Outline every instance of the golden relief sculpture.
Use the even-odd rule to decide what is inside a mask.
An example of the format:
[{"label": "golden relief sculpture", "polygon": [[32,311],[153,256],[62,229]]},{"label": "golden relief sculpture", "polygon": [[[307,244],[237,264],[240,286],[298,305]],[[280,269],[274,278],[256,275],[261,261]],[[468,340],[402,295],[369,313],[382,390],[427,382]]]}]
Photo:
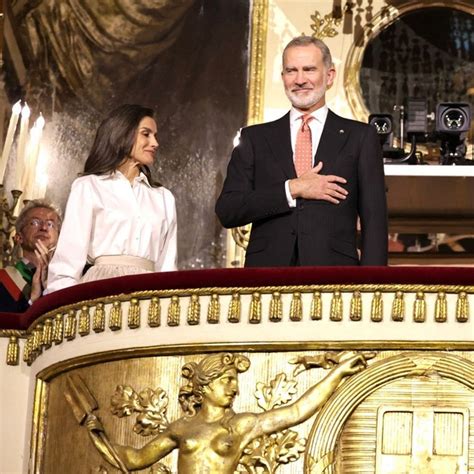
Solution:
[{"label": "golden relief sculpture", "polygon": [[[198,362],[188,362],[182,368],[182,375],[186,382],[179,390],[178,400],[185,415],[170,423],[167,418],[168,396],[164,390],[147,388],[138,393],[131,386],[119,385],[111,399],[112,413],[119,417],[127,417],[138,413],[133,431],[143,436],[155,437],[141,448],[116,445],[109,440],[102,424],[93,412],[98,408],[97,402],[83,381],[77,374],[67,376],[65,395],[78,422],[87,427],[91,440],[104,459],[123,473],[153,467],[151,472],[170,472],[169,468],[158,462],[174,450],[178,450],[178,470],[179,474],[200,473],[274,473],[279,466],[297,460],[305,450],[306,440],[290,428],[303,422],[320,410],[345,377],[358,373],[367,366],[367,359],[374,357],[372,353],[343,352],[295,359],[289,362],[296,364],[295,372],[290,377],[280,372],[268,383],[258,382],[255,394],[258,406],[264,411],[236,413],[231,406],[239,392],[238,376],[250,368],[250,360],[242,354],[222,353],[207,355]],[[292,377],[312,367],[322,367],[331,371],[295,401],[297,382]],[[106,472],[101,465],[96,472]]]}]

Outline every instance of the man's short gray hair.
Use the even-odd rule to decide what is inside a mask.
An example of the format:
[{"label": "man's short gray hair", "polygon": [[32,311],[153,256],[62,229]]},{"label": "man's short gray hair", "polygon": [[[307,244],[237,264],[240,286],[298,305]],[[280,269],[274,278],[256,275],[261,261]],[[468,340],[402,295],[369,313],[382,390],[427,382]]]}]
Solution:
[{"label": "man's short gray hair", "polygon": [[284,65],[285,54],[288,49],[293,47],[314,45],[316,47],[321,51],[323,58],[323,62],[326,68],[329,69],[333,67],[333,63],[330,51],[328,47],[322,40],[309,36],[302,35],[292,39],[285,47],[283,51],[282,58],[282,64]]},{"label": "man's short gray hair", "polygon": [[60,209],[49,201],[44,199],[35,199],[27,202],[21,211],[16,221],[15,226],[16,232],[19,233],[23,229],[27,222],[27,216],[29,211],[33,209],[40,208],[45,208],[57,214],[59,227],[60,229],[62,222],[62,213]]}]

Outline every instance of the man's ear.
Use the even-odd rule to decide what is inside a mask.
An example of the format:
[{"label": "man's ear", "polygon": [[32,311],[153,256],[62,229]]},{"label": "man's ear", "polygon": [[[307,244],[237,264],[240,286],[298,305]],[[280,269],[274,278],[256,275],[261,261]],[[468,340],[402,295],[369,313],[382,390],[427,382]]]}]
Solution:
[{"label": "man's ear", "polygon": [[21,234],[20,233],[16,233],[18,234],[15,234],[14,239],[15,244],[17,244],[21,245],[23,241],[23,238]]},{"label": "man's ear", "polygon": [[336,75],[336,71],[334,67],[332,67],[328,69],[326,73],[327,75],[327,85],[328,89],[332,86],[335,80]]}]

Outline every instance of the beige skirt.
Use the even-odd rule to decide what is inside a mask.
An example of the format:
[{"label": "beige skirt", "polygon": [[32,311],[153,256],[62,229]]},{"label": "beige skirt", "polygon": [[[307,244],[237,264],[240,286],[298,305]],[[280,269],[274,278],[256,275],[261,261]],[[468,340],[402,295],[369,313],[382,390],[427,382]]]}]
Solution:
[{"label": "beige skirt", "polygon": [[143,258],[123,255],[119,255],[115,256],[103,256],[99,257],[95,260],[93,265],[80,280],[81,283],[129,275],[148,273],[154,272],[154,263],[151,261]]}]

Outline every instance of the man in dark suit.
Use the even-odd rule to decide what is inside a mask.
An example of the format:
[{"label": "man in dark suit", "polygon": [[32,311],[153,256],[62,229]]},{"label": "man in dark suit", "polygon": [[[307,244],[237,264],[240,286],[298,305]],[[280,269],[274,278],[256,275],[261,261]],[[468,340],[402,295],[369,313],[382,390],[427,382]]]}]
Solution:
[{"label": "man in dark suit", "polygon": [[[374,128],[369,125],[340,117],[329,110],[325,102],[325,91],[334,83],[335,71],[329,50],[323,42],[311,37],[302,36],[292,40],[284,49],[282,78],[286,94],[292,105],[290,112],[278,120],[245,128],[241,132],[240,143],[233,151],[222,192],[216,204],[216,213],[226,229],[253,223],[246,255],[245,266],[334,265],[387,265],[387,218],[383,163],[379,141]],[[359,218],[361,229],[361,254],[357,250],[357,224]]]}]

